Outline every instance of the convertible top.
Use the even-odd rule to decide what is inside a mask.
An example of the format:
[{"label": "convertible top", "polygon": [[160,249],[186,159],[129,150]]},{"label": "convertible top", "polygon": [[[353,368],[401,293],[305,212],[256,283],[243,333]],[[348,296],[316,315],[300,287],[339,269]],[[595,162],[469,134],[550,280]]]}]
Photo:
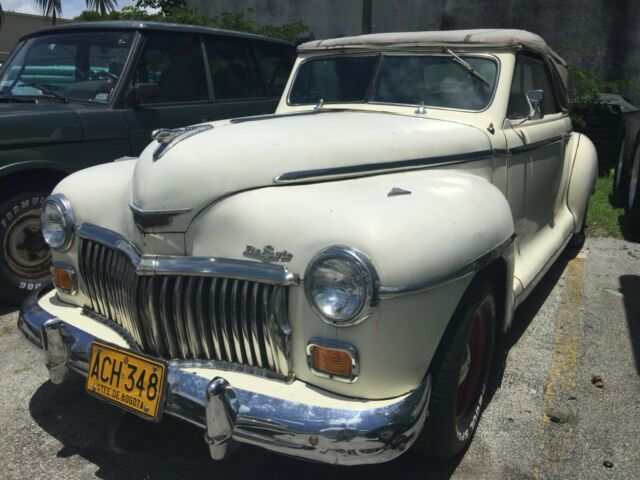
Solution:
[{"label": "convertible top", "polygon": [[471,29],[465,30],[384,33],[312,41],[302,44],[298,48],[298,52],[317,52],[321,51],[353,49],[362,50],[371,50],[424,47],[442,47],[459,48],[478,47],[482,48],[493,47],[499,47],[524,48],[543,55],[554,66],[566,88],[568,77],[567,63],[556,53],[552,50],[540,36],[524,30],[510,29]]}]

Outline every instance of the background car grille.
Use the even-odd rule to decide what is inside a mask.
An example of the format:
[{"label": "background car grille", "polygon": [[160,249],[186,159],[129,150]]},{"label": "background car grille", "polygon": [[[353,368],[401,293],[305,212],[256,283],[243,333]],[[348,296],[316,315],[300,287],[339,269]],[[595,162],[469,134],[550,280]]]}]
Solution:
[{"label": "background car grille", "polygon": [[281,334],[289,331],[286,315],[287,297],[286,287],[245,280],[198,276],[139,276],[127,255],[95,241],[81,238],[79,260],[80,272],[84,280],[92,311],[116,323],[125,329],[145,352],[169,359],[194,359],[215,360],[243,364],[268,369],[287,375],[287,345]]}]

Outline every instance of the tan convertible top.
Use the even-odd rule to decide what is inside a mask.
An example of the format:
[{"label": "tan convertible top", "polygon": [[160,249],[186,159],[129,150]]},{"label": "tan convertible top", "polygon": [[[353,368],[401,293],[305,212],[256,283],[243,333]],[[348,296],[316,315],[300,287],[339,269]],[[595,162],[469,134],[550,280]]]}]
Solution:
[{"label": "tan convertible top", "polygon": [[302,44],[298,48],[298,52],[316,52],[341,49],[374,50],[394,48],[434,47],[449,47],[453,49],[457,47],[520,47],[537,52],[545,57],[554,66],[566,88],[568,75],[566,62],[556,53],[552,50],[540,36],[524,30],[508,29],[473,29],[465,30],[383,33],[312,41]]}]

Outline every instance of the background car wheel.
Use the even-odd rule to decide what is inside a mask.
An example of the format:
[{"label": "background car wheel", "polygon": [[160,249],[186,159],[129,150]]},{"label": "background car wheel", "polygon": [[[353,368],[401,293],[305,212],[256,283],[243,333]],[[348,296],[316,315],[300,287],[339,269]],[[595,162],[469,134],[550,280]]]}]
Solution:
[{"label": "background car wheel", "polygon": [[49,276],[50,255],[49,250],[40,232],[40,208],[48,194],[47,192],[36,192],[17,195],[0,205],[0,302],[12,305],[17,305],[29,294],[50,281]]},{"label": "background car wheel", "polygon": [[627,203],[625,209],[628,229],[633,233],[640,233],[640,145],[639,145],[634,155],[631,170],[627,199]]},{"label": "background car wheel", "polygon": [[444,338],[436,356],[432,370],[432,388],[428,417],[423,430],[414,447],[424,455],[439,459],[448,459],[458,454],[469,444],[476,430],[484,403],[493,353],[496,327],[496,313],[493,289],[490,282],[484,277],[478,277],[467,292],[457,309],[452,320],[452,328]]},{"label": "background car wheel", "polygon": [[616,206],[620,207],[624,206],[625,200],[627,194],[629,181],[629,176],[628,159],[629,155],[626,151],[626,138],[624,135],[621,140],[621,144],[619,150],[613,178],[612,194],[611,203]]}]

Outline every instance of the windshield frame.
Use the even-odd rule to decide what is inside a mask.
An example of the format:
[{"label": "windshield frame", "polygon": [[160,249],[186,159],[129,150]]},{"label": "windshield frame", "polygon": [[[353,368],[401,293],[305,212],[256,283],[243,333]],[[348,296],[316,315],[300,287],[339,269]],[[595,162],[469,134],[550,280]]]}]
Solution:
[{"label": "windshield frame", "polygon": [[[361,101],[337,102],[323,102],[323,105],[370,105],[410,107],[418,107],[418,103],[412,104],[375,101],[370,100],[375,82],[378,77],[383,58],[388,57],[406,56],[419,57],[427,56],[452,58],[450,54],[439,51],[424,51],[388,50],[383,51],[373,51],[319,55],[313,55],[301,61],[297,67],[287,93],[287,106],[293,107],[312,106],[316,103],[293,103],[290,98],[299,73],[303,65],[311,61],[330,58],[343,57],[377,56],[377,62],[367,90],[366,98]],[[482,113],[489,109],[494,102],[501,74],[501,61],[495,54],[484,52],[453,51],[461,58],[484,58],[493,61],[497,67],[494,81],[492,85],[492,91],[488,102],[484,108],[476,110],[449,107],[435,106],[424,103],[425,108],[436,110],[475,113]]]},{"label": "windshield frame", "polygon": [[[112,89],[112,93],[106,102],[102,102],[84,98],[69,97],[63,95],[67,101],[97,106],[109,108],[113,108],[117,103],[122,91],[122,85],[124,85],[124,80],[129,74],[131,62],[135,60],[136,53],[139,48],[139,41],[140,31],[134,28],[96,28],[94,29],[82,29],[64,30],[59,32],[49,31],[24,37],[21,39],[0,68],[0,77],[4,75],[5,71],[13,62],[15,58],[24,48],[28,48],[30,41],[52,35],[60,35],[82,33],[130,33],[132,36],[130,45],[123,66],[121,73],[117,80],[114,84]],[[41,95],[8,95],[11,97],[22,98],[49,99],[53,97],[44,93]]]}]

